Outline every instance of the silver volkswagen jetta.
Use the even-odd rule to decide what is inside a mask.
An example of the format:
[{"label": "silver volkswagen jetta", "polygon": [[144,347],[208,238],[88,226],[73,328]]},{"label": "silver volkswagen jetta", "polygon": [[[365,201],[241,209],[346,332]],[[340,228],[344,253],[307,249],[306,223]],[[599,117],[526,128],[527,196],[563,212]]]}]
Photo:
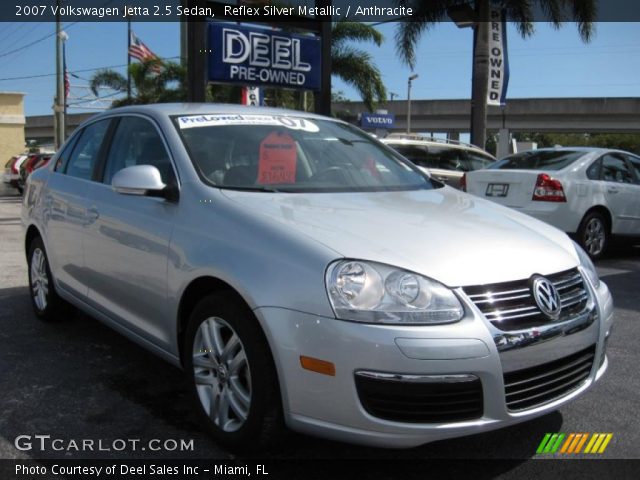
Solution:
[{"label": "silver volkswagen jetta", "polygon": [[560,231],[530,217],[455,190],[432,180],[395,152],[354,127],[338,120],[295,111],[206,104],[178,104],[118,108],[94,117],[75,131],[48,166],[30,175],[22,211],[30,285],[35,313],[46,321],[64,314],[72,304],[186,371],[205,425],[217,441],[231,449],[262,447],[286,426],[301,432],[368,445],[409,447],[435,440],[486,431],[537,417],[584,393],[606,370],[605,344],[612,327],[612,298],[585,253]]}]

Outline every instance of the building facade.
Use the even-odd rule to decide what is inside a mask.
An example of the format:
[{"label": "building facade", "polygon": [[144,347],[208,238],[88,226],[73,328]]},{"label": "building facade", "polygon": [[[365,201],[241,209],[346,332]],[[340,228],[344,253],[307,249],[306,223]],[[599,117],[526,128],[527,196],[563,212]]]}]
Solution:
[{"label": "building facade", "polygon": [[4,166],[4,163],[11,157],[25,151],[25,126],[24,105],[23,101],[24,97],[24,93],[8,92],[0,92],[0,166]]}]

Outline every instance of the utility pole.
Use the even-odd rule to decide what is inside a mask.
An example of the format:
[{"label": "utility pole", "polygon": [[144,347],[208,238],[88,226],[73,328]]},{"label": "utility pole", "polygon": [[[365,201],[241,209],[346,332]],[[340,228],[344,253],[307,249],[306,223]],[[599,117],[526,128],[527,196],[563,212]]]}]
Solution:
[{"label": "utility pole", "polygon": [[419,74],[412,74],[408,79],[407,105],[407,112],[406,129],[406,133],[409,134],[411,133],[411,93],[412,81],[418,78]]},{"label": "utility pole", "polygon": [[491,5],[489,0],[476,0],[476,7],[475,16],[478,21],[475,23],[474,34],[472,82],[471,118],[470,133],[470,140],[472,144],[484,149],[486,141],[487,105],[487,97],[489,65],[489,54],[488,47],[490,23],[490,9]]},{"label": "utility pole", "polygon": [[68,106],[67,97],[67,88],[68,76],[66,60],[66,41],[68,38],[67,32],[63,31],[60,34],[62,43],[63,57],[62,61],[63,65],[63,81],[64,85],[63,102],[63,142],[66,138],[66,130],[67,110]]},{"label": "utility pole", "polygon": [[130,51],[131,45],[131,22],[127,17],[127,98],[130,102],[131,98],[131,90],[132,92],[131,79],[130,69],[131,61]]},{"label": "utility pole", "polygon": [[63,39],[63,35],[60,18],[61,0],[57,0],[56,29],[56,93],[54,105],[55,145],[56,150],[60,148],[65,139],[65,134],[64,127],[65,123],[64,114],[64,102],[65,104],[64,91],[63,54],[62,49]]}]

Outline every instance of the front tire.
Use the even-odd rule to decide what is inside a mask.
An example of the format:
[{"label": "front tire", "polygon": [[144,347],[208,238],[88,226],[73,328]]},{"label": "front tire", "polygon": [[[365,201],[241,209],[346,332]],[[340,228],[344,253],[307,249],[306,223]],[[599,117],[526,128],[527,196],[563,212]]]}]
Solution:
[{"label": "front tire", "polygon": [[583,219],[578,230],[578,242],[590,257],[595,260],[602,257],[609,245],[610,235],[608,223],[604,215],[598,212],[589,212]]},{"label": "front tire", "polygon": [[196,306],[191,315],[185,337],[184,354],[185,371],[190,381],[194,398],[206,429],[220,445],[232,451],[256,451],[274,445],[274,439],[280,436],[284,430],[280,395],[273,361],[264,336],[252,312],[240,298],[230,292],[218,292],[203,298]]},{"label": "front tire", "polygon": [[28,270],[30,294],[32,305],[37,316],[41,319],[47,321],[58,320],[68,315],[73,311],[72,307],[59,296],[56,291],[45,248],[41,238],[37,237],[31,243],[28,255]]}]

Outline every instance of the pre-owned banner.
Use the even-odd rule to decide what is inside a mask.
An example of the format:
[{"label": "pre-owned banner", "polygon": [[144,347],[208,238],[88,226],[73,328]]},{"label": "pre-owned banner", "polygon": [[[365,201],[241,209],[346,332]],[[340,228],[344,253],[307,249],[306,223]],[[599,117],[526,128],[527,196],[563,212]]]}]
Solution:
[{"label": "pre-owned banner", "polygon": [[507,44],[506,11],[492,5],[490,16],[489,47],[489,73],[488,84],[487,105],[500,106],[505,106],[509,77],[509,70]]},{"label": "pre-owned banner", "polygon": [[321,51],[320,38],[309,35],[298,35],[283,31],[257,27],[241,26],[235,24],[210,22],[208,29],[209,48],[209,81],[216,82],[240,83],[246,85],[270,85],[293,89],[320,90]]}]

